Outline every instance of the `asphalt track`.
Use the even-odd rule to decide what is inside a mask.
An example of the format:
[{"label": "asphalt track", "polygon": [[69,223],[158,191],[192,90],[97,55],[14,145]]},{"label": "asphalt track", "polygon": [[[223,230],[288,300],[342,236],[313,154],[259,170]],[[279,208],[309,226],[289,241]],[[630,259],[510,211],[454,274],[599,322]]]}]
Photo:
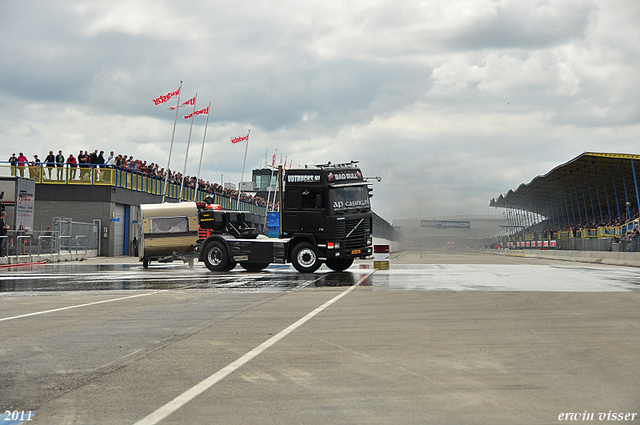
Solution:
[{"label": "asphalt track", "polygon": [[395,256],[389,271],[372,271],[370,262],[356,265],[346,273],[320,272],[306,276],[278,266],[261,273],[209,273],[203,266],[157,265],[147,270],[127,259],[94,259],[84,262],[4,270],[0,277],[0,400],[3,425],[18,423],[21,412],[29,424],[373,424],[551,424],[578,421],[639,423],[640,406],[640,275],[637,268],[619,267],[475,254],[448,255],[415,251]]}]

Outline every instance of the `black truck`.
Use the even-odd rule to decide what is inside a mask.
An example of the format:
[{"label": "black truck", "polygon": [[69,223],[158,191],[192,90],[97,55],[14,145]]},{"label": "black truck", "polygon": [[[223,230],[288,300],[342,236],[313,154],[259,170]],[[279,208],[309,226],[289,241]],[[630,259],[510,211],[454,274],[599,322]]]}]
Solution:
[{"label": "black truck", "polygon": [[229,211],[215,211],[204,208],[199,210],[198,219],[200,228],[209,231],[208,237],[199,240],[195,251],[199,253],[199,258],[211,271],[224,271],[232,269],[238,263],[244,268],[251,271],[262,270],[272,263],[290,263],[301,273],[313,273],[324,263],[332,270],[343,271],[350,267],[356,258],[365,258],[372,255],[372,214],[369,200],[371,191],[356,162],[342,164],[326,164],[305,168],[285,170],[284,174],[279,168],[280,218],[280,238],[268,238],[257,233],[251,222],[249,213]]},{"label": "black truck", "polygon": [[298,169],[278,170],[278,179],[280,234],[278,238],[270,238],[258,233],[250,212],[224,211],[208,203],[184,202],[140,205],[142,227],[140,257],[145,269],[151,261],[167,262],[179,259],[192,264],[196,258],[213,271],[228,271],[239,265],[249,271],[259,271],[274,263],[291,263],[300,273],[313,273],[324,263],[333,271],[343,271],[350,267],[356,258],[365,258],[372,255],[372,213],[370,207],[370,189],[355,161],[343,164],[327,164]]}]

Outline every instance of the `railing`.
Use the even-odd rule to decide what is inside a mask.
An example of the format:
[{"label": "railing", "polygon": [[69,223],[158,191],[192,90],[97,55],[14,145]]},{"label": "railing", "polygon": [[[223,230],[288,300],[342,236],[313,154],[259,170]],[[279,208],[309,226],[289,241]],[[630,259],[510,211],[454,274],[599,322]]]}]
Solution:
[{"label": "railing", "polygon": [[9,230],[6,236],[0,236],[0,257],[17,256],[21,256],[25,255],[30,257],[35,255],[48,254],[59,254],[59,234],[51,231],[46,231],[27,232],[23,231]]},{"label": "railing", "polygon": [[519,235],[511,235],[503,238],[503,245],[512,248],[539,248],[542,243],[542,249],[553,249],[587,251],[607,251],[640,252],[640,218],[620,226],[614,227],[610,226],[588,229],[577,230],[574,235],[573,231],[555,232],[551,235],[547,233]]},{"label": "railing", "polygon": [[613,227],[601,227],[597,229],[598,231],[598,236],[599,238],[608,237],[612,237],[620,234],[619,228]]},{"label": "railing", "polygon": [[[42,163],[38,165],[12,166],[7,162],[0,162],[0,175],[7,175],[18,176],[32,179],[38,184],[95,185],[112,186],[162,196],[165,188],[164,179],[147,176],[141,173],[131,170],[114,168],[110,166],[89,164],[84,166],[65,164],[61,166],[50,165]],[[196,194],[195,188],[184,186],[182,192],[181,200],[201,202],[208,196],[213,196],[215,203],[221,205],[223,209],[232,210],[247,211],[260,216],[266,216],[266,208],[241,200],[239,204],[237,200],[218,193],[212,193],[199,189]],[[176,199],[180,197],[180,183],[168,182],[165,197]]]},{"label": "railing", "polygon": [[598,229],[585,229],[577,231],[578,237],[585,238],[597,238],[599,237],[599,233]]}]

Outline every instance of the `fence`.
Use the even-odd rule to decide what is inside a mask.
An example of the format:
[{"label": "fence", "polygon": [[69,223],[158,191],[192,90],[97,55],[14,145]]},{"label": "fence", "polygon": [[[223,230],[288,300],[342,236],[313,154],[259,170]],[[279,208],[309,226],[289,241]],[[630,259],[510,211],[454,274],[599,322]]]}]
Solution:
[{"label": "fence", "polygon": [[6,236],[0,236],[0,257],[25,256],[59,255],[64,252],[71,255],[82,253],[88,256],[92,254],[99,255],[100,235],[100,221],[98,220],[94,223],[86,223],[74,222],[70,219],[54,218],[51,229],[37,231],[9,230]]},{"label": "fence", "polygon": [[402,241],[403,235],[399,231],[394,228],[385,220],[379,216],[375,213],[373,213],[373,227],[372,232],[373,236],[389,240],[390,241]]},{"label": "fence", "polygon": [[57,235],[57,241],[58,253],[63,252],[78,252],[82,249],[86,254],[90,251],[95,251],[96,255],[100,255],[100,220],[94,220],[94,223],[89,223],[75,222],[70,218],[63,218],[55,217],[52,221],[52,228],[55,235]]},{"label": "fence", "polygon": [[[180,198],[181,183],[168,182],[165,193],[165,183],[163,179],[146,175],[132,170],[115,168],[107,166],[99,166],[91,164],[81,167],[75,167],[68,164],[58,167],[44,164],[34,165],[27,165],[22,167],[12,166],[7,162],[0,162],[0,175],[8,175],[31,178],[38,184],[94,185],[111,186],[157,195],[176,199]],[[223,209],[245,211],[261,216],[266,216],[266,208],[241,200],[239,204],[237,198],[231,198],[218,193],[213,193],[184,185],[181,200],[203,202],[207,196],[212,196],[215,203],[221,205]]]},{"label": "fence", "polygon": [[[640,218],[628,222],[621,226],[614,227],[606,226],[595,228],[572,231],[566,231],[550,233],[529,233],[524,235],[517,235],[507,236],[502,238],[503,246],[530,248],[537,248],[540,243],[553,240],[555,249],[585,251],[607,251],[640,252],[640,235],[636,232],[640,232]],[[525,242],[531,242],[527,245]]]},{"label": "fence", "polygon": [[52,254],[57,253],[56,243],[57,237],[52,231],[38,231],[30,232],[11,230],[4,236],[0,236],[0,257],[17,256],[24,255],[31,256],[43,254]]}]

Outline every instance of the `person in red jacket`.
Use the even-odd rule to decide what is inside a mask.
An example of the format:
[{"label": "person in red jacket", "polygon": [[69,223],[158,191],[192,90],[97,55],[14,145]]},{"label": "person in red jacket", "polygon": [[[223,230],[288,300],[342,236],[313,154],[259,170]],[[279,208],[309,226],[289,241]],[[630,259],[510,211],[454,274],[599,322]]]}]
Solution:
[{"label": "person in red jacket", "polygon": [[76,170],[78,166],[76,159],[73,155],[74,154],[70,154],[66,161],[68,165],[69,169],[69,180],[75,180],[76,174]]}]

